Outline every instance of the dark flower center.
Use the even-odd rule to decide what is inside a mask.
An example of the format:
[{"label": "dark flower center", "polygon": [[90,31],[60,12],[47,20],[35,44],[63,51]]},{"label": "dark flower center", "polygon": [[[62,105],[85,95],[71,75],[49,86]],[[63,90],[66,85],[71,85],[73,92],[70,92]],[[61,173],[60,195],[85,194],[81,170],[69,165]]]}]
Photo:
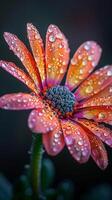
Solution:
[{"label": "dark flower center", "polygon": [[61,114],[62,115],[64,116],[65,114],[73,112],[74,105],[76,101],[74,94],[66,87],[64,86],[55,86],[47,90],[46,95],[47,101],[48,99],[50,103],[53,107],[54,108],[58,110]]}]

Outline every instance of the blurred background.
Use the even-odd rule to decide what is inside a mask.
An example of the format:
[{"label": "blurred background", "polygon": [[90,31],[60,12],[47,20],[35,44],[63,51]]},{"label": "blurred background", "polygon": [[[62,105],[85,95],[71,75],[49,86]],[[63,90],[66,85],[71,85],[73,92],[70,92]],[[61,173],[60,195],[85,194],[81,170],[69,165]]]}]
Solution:
[{"label": "blurred background", "polygon": [[[68,39],[71,52],[71,57],[80,44],[87,40],[94,40],[98,42],[103,49],[102,57],[100,62],[99,67],[112,63],[112,1],[106,0],[99,1],[97,0],[92,1],[88,0],[83,1],[79,0],[48,0],[44,1],[40,0],[1,0],[0,3],[0,59],[2,59],[15,62],[20,68],[22,65],[9,49],[3,38],[3,32],[6,31],[14,33],[30,47],[26,36],[26,23],[31,22],[38,28],[45,42],[45,36],[48,25],[52,23],[58,25]],[[13,184],[21,173],[23,173],[25,164],[29,163],[29,158],[28,151],[31,145],[31,132],[27,126],[27,120],[29,111],[8,111],[0,110],[0,172],[4,174]],[[63,180],[69,179],[73,181],[75,188],[75,199],[79,199],[87,194],[95,188],[103,185],[102,191],[106,190],[108,194],[112,189],[112,151],[107,147],[109,158],[109,166],[105,171],[101,171],[91,159],[90,159],[88,163],[81,165],[77,164],[71,157],[66,149],[56,157],[51,157],[56,169],[56,175],[54,183],[55,188]],[[7,93],[19,92],[19,91],[23,92],[28,91],[26,87],[6,72],[0,69],[0,95]],[[46,153],[44,157],[48,157]]]}]

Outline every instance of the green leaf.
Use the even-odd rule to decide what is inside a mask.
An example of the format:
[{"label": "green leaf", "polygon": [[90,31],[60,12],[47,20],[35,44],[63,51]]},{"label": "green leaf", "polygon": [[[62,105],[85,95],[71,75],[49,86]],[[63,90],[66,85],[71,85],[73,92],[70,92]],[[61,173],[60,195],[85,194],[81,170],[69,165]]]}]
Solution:
[{"label": "green leaf", "polygon": [[41,177],[42,189],[44,191],[53,183],[54,175],[55,175],[55,171],[54,166],[51,160],[49,159],[44,159],[42,163],[42,173]]},{"label": "green leaf", "polygon": [[1,174],[0,175],[0,200],[11,200],[12,198],[12,187],[9,181]]}]

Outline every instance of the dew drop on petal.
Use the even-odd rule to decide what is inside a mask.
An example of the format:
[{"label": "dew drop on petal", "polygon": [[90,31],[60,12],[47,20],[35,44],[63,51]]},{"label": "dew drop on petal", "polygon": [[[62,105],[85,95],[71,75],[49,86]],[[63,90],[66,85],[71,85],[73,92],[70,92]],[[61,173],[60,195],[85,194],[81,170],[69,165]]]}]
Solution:
[{"label": "dew drop on petal", "polygon": [[56,39],[54,35],[52,33],[49,37],[49,41],[51,42],[55,42]]}]

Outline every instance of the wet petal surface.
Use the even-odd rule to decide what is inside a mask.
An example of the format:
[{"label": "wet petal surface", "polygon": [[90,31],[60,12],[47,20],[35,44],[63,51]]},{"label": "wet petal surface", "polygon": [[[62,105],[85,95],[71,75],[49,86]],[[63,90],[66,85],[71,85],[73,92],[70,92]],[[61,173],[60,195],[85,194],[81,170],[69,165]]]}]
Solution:
[{"label": "wet petal surface", "polygon": [[76,123],[68,120],[66,121],[67,120],[62,120],[61,123],[64,136],[65,140],[65,142],[70,153],[73,157],[76,160],[80,163],[86,163],[89,158],[91,150],[89,141],[87,136],[84,130]]},{"label": "wet petal surface", "polygon": [[37,93],[37,90],[35,85],[33,81],[28,74],[27,74],[22,70],[15,65],[14,63],[10,62],[2,61],[1,59],[0,63],[0,67],[7,71],[8,72],[16,78],[18,79],[26,85],[27,85],[28,89],[29,88],[36,93]]},{"label": "wet petal surface", "polygon": [[4,35],[4,37],[6,41],[10,48],[10,50],[12,50],[16,56],[20,59],[23,64],[31,77],[35,84],[38,90],[40,91],[41,87],[41,82],[39,73],[34,60],[31,54],[23,43],[23,42],[18,39],[17,36],[10,33],[5,32]]},{"label": "wet petal surface", "polygon": [[96,94],[105,88],[109,85],[112,84],[112,66],[110,65],[111,66],[106,66],[98,70],[97,70],[84,81],[79,87],[76,91],[75,94],[75,96],[77,99],[79,101],[86,98],[90,97]]},{"label": "wet petal surface", "polygon": [[47,83],[49,87],[54,86],[60,84],[61,81],[67,69],[67,67],[69,59],[69,50],[67,40],[63,34],[59,29],[58,27],[54,25],[50,25],[48,28],[46,36],[46,67],[47,79]]},{"label": "wet petal surface", "polygon": [[95,122],[88,120],[84,119],[81,119],[77,121],[88,129],[94,134],[98,137],[104,142],[111,147],[112,147],[112,131],[108,128],[107,128],[104,126]]},{"label": "wet petal surface", "polygon": [[97,122],[104,122],[109,124],[112,125],[112,106],[99,106],[95,107],[93,106],[91,107],[83,108],[76,112],[74,116],[76,118],[84,118],[96,121]]},{"label": "wet petal surface", "polygon": [[2,108],[8,110],[23,110],[37,108],[42,108],[44,107],[44,103],[43,105],[41,98],[40,100],[40,97],[36,96],[33,96],[29,94],[21,93],[14,93],[12,94],[8,94],[4,95],[1,97],[0,98],[0,108]]},{"label": "wet petal surface", "polygon": [[66,86],[71,90],[72,90],[78,86],[93,70],[98,63],[99,60],[101,55],[101,49],[99,45],[93,41],[88,41],[84,43],[83,43],[78,49],[74,55],[71,61],[68,71],[66,81]]},{"label": "wet petal surface", "polygon": [[65,142],[64,141],[63,134],[61,129],[60,126],[57,126],[54,130],[46,134],[43,134],[43,143],[46,150],[48,154],[54,156],[52,155],[56,155],[61,152],[64,147]]},{"label": "wet petal surface", "polygon": [[31,25],[33,24],[28,23],[27,25],[27,29],[28,37],[30,44],[33,54],[34,58],[38,68],[40,75],[43,86],[45,85],[46,78],[45,71],[45,67],[44,48],[42,39],[38,31],[35,26]]},{"label": "wet petal surface", "polygon": [[47,106],[43,109],[37,109],[32,111],[29,117],[28,121],[28,125],[31,130],[36,133],[47,133],[54,130],[58,125],[59,127],[59,123],[58,118],[49,106]]}]

